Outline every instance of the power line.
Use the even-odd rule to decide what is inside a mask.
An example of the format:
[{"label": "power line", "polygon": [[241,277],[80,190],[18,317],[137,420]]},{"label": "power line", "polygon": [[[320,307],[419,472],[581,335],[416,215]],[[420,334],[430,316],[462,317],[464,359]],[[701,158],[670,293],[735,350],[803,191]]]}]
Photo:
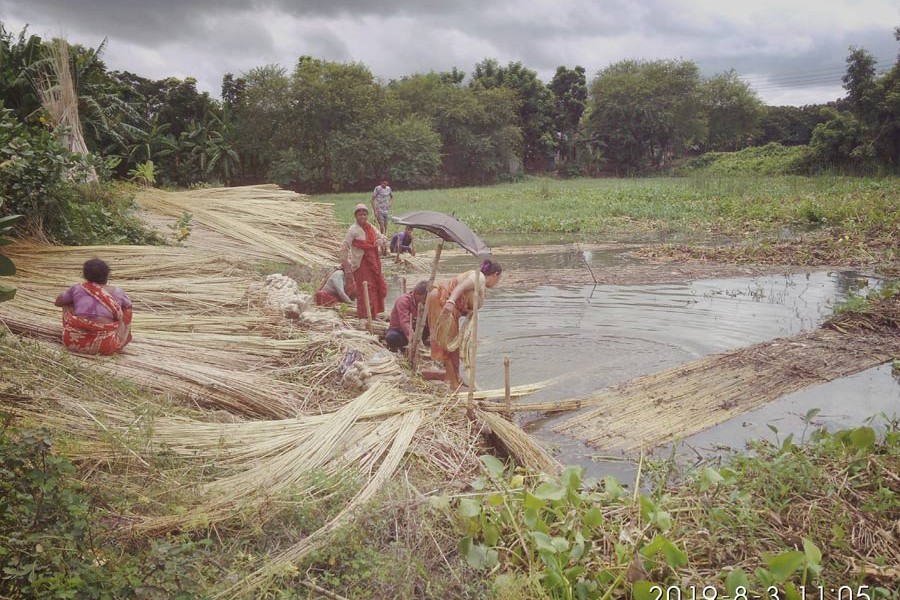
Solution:
[{"label": "power line", "polygon": [[[838,71],[832,71],[828,73],[810,73],[806,75],[796,75],[792,77],[780,76],[782,77],[760,77],[752,79],[746,78],[740,78],[746,82],[752,84],[766,85],[772,83],[796,83],[806,81],[812,79],[820,79],[832,77],[842,77],[847,73],[846,68]],[[875,73],[884,73],[890,70],[893,65],[887,64],[875,65]]]},{"label": "power line", "polygon": [[[758,91],[763,90],[786,89],[801,87],[810,87],[828,84],[836,84],[843,85],[843,75],[823,76],[805,79],[799,79],[791,81],[787,80],[767,83],[761,83],[755,84],[748,82],[751,88]],[[887,73],[890,69],[884,68],[875,72],[875,76],[881,76]]]},{"label": "power line", "polygon": [[[825,67],[813,70],[805,69],[778,72],[770,75],[738,75],[738,77],[745,80],[766,79],[778,79],[785,78],[790,79],[794,77],[807,75],[826,74],[834,72],[840,72],[842,73],[846,71],[846,65],[841,66]],[[876,59],[876,67],[891,66],[895,63],[893,59]]]}]

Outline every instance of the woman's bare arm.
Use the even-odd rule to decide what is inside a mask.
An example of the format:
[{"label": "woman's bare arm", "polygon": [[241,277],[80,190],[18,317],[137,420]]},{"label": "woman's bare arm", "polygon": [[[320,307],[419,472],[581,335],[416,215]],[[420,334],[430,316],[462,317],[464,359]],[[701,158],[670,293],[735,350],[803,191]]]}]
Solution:
[{"label": "woman's bare arm", "polygon": [[54,302],[55,306],[60,307],[71,305],[72,303],[71,301],[67,301],[65,297],[65,293],[61,293],[63,294],[58,295]]}]

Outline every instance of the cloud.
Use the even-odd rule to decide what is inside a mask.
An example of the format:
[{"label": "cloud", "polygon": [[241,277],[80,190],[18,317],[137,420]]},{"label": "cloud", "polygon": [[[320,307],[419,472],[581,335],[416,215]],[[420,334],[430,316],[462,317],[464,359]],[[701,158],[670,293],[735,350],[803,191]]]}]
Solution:
[{"label": "cloud", "polygon": [[[195,76],[201,88],[217,94],[223,73],[237,73],[272,62],[291,68],[301,54],[339,61],[354,60],[366,63],[379,78],[390,79],[417,72],[458,67],[468,71],[483,58],[522,62],[548,81],[558,65],[583,65],[590,75],[623,58],[694,60],[706,76],[732,68],[758,86],[764,100],[792,98],[831,100],[834,92],[841,94],[840,73],[850,44],[867,47],[879,60],[894,61],[898,49],[891,30],[900,23],[900,5],[894,0],[759,0],[739,4],[714,0],[605,0],[455,0],[249,0],[116,0],[0,0],[0,19],[13,24],[31,23],[33,32],[52,35],[63,33],[73,41],[95,46],[105,37],[110,38],[105,57],[110,68],[126,69],[148,77]],[[788,77],[808,72],[822,75],[817,78]],[[833,82],[825,72],[838,74]]]}]

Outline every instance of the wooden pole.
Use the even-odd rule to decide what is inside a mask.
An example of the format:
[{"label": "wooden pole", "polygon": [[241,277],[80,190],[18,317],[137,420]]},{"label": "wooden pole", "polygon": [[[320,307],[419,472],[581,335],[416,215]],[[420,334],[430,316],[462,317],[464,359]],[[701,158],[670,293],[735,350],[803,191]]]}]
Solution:
[{"label": "wooden pole", "polygon": [[481,297],[481,271],[475,270],[475,279],[474,296],[472,317],[472,341],[470,350],[469,371],[468,383],[469,385],[467,405],[467,414],[470,419],[474,420],[474,402],[475,380],[477,351],[478,331],[479,298]]},{"label": "wooden pole", "polygon": [[402,294],[406,294],[407,292],[407,281],[406,277],[402,277],[401,280],[401,284]]},{"label": "wooden pole", "polygon": [[511,419],[511,396],[510,373],[510,361],[508,356],[504,356],[505,383],[505,404],[507,417]]},{"label": "wooden pole", "polygon": [[366,309],[367,319],[367,329],[370,334],[373,330],[373,316],[371,312],[371,308],[369,292],[369,286],[367,281],[363,281],[363,292]]},{"label": "wooden pole", "polygon": [[[415,370],[418,357],[418,345],[421,338],[425,320],[424,313],[424,303],[419,309],[414,339],[410,341],[409,348],[409,360],[411,367]],[[442,252],[443,240],[440,240],[435,250],[435,255],[427,289],[430,292],[433,286],[436,276],[439,260]]]}]

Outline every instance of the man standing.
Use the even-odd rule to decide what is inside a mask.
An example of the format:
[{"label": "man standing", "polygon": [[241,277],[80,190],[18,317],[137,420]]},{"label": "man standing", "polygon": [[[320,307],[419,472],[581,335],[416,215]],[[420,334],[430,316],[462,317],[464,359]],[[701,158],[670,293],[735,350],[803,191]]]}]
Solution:
[{"label": "man standing", "polygon": [[387,226],[388,214],[392,207],[393,197],[392,190],[386,178],[373,190],[372,201],[372,206],[375,218],[382,235],[386,235],[387,231]]},{"label": "man standing", "polygon": [[358,318],[367,318],[368,313],[365,302],[364,283],[368,283],[369,297],[369,309],[373,318],[384,310],[384,302],[387,291],[387,285],[382,275],[380,252],[386,249],[386,240],[368,221],[368,208],[360,202],[354,209],[354,222],[349,228],[340,249],[340,260],[345,273],[352,275],[356,285],[357,313]]},{"label": "man standing", "polygon": [[[386,334],[386,343],[389,350],[394,351],[404,351],[415,332],[419,306],[425,303],[428,291],[428,285],[426,281],[419,281],[412,291],[398,297],[391,312],[389,328]],[[423,333],[424,340],[428,338],[427,329]]]}]

